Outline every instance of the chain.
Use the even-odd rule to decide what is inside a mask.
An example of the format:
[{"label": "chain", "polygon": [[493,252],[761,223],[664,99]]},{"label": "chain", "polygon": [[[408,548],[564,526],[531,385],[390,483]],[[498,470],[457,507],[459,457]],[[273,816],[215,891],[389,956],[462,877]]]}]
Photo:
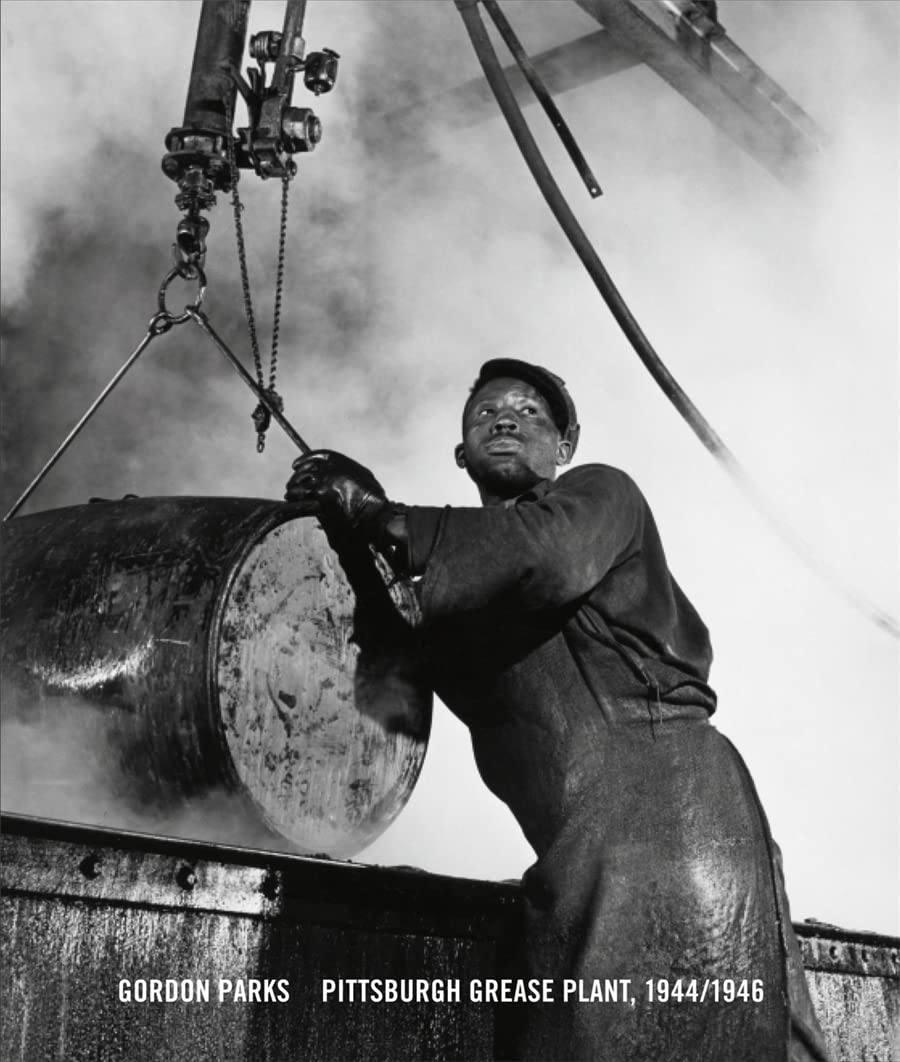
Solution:
[{"label": "chain", "polygon": [[275,295],[271,352],[270,359],[270,389],[274,390],[277,367],[278,347],[283,286],[285,254],[288,216],[289,188],[291,179],[287,171],[282,177],[282,193]]},{"label": "chain", "polygon": [[[255,370],[258,384],[280,411],[283,407],[283,400],[276,390],[278,352],[288,214],[290,174],[283,174],[273,325],[269,365],[269,381],[266,387],[251,292],[242,217],[243,209],[238,190],[239,173],[235,157],[234,141],[231,134],[233,118],[230,99],[226,102],[227,152],[232,181],[232,202],[244,305]],[[265,448],[265,434],[271,422],[271,412],[260,402],[251,415],[257,432],[257,452],[262,453]]]},{"label": "chain", "polygon": [[229,100],[226,105],[227,153],[232,185],[232,203],[245,311],[258,381],[262,384],[262,366],[251,295],[242,220],[243,205],[240,201],[238,188],[239,172],[236,164],[233,138],[231,134],[233,116]]}]

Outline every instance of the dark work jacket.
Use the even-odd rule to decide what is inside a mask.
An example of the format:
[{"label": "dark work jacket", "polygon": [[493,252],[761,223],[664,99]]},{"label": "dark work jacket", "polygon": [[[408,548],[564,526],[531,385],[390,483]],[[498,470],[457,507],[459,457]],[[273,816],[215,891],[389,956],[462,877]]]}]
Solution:
[{"label": "dark work jacket", "polygon": [[[511,807],[539,855],[558,830],[575,774],[573,759],[601,763],[592,730],[597,725],[652,724],[655,719],[680,715],[708,717],[717,701],[707,682],[712,655],[707,628],[670,573],[653,516],[637,486],[625,473],[605,465],[584,465],[540,484],[508,505],[479,508],[410,508],[407,514],[410,571],[423,574],[417,588],[422,610],[424,653],[436,692],[472,729],[476,760],[487,785]],[[535,731],[545,734],[541,741],[530,740]]]},{"label": "dark work jacket", "polygon": [[606,465],[585,465],[543,483],[504,507],[408,509],[409,561],[421,607],[422,657],[437,695],[469,726],[478,769],[489,788],[508,805],[540,858],[524,877],[521,969],[528,977],[584,980],[626,978],[638,986],[655,977],[756,979],[766,986],[763,1000],[736,1008],[722,1003],[662,1007],[645,997],[623,1007],[571,1003],[529,1007],[516,1017],[506,1057],[625,1060],[784,1060],[793,1046],[795,1025],[812,1044],[819,1039],[790,922],[775,847],[748,772],[734,748],[707,721],[717,702],[707,682],[712,658],[707,628],[670,573],[649,506],[629,476]]},{"label": "dark work jacket", "polygon": [[570,620],[574,609],[582,613],[592,636],[586,652],[579,652],[579,640],[569,647],[591,673],[603,659],[596,689],[601,712],[611,697],[644,697],[649,689],[660,700],[700,705],[712,713],[716,697],[707,684],[712,653],[707,629],[669,571],[653,515],[637,487],[627,474],[605,465],[588,465],[569,470],[554,482],[545,480],[507,506],[480,508],[410,508],[408,515],[411,571],[425,574],[418,591],[426,624],[434,624],[448,618],[476,624],[508,623],[552,629],[554,619]]}]

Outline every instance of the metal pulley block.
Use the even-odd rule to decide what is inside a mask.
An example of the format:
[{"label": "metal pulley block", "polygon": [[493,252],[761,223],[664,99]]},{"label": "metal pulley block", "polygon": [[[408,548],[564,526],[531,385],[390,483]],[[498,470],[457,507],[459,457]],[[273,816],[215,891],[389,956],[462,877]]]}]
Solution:
[{"label": "metal pulley block", "polygon": [[[166,139],[167,153],[162,162],[163,173],[179,184],[178,206],[185,211],[208,209],[215,203],[214,191],[230,190],[234,180],[232,163],[239,169],[253,168],[260,177],[292,178],[295,171],[291,155],[312,151],[322,138],[322,123],[309,108],[291,106],[294,78],[302,70],[305,87],[317,96],[331,91],[337,79],[339,54],[328,47],[305,56],[305,42],[302,34],[305,0],[287,0],[283,29],[258,32],[250,37],[249,54],[258,66],[247,70],[247,81],[240,72],[249,4],[244,0],[206,1],[203,8],[183,126],[171,130]],[[228,117],[233,116],[236,91],[240,93],[247,106],[250,124],[234,133]],[[272,63],[271,79],[267,85],[267,66]]]}]

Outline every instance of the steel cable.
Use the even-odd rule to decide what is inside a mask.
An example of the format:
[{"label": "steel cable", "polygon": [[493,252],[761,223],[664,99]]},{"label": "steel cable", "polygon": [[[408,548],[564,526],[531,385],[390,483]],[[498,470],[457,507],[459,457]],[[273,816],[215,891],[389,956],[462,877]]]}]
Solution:
[{"label": "steel cable", "polygon": [[153,339],[171,327],[171,322],[163,312],[157,314],[151,319],[147,332],[136,348],[129,356],[28,486],[4,517],[4,522],[12,518],[24,504],[63,455],[91,418],[137,360]]}]

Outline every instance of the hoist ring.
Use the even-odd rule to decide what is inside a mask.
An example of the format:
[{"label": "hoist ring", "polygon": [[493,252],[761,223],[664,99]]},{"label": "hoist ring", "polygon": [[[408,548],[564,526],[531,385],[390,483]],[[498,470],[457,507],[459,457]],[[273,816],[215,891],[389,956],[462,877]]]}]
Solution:
[{"label": "hoist ring", "polygon": [[[207,283],[205,273],[199,265],[192,266],[195,275],[191,277],[184,277],[181,266],[177,266],[169,272],[160,287],[158,295],[158,303],[159,311],[170,325],[183,323],[189,319],[192,313],[200,310],[205,293]],[[175,315],[169,312],[166,306],[166,293],[170,284],[177,276],[186,279],[196,279],[198,283],[198,290],[196,298],[192,304],[186,305],[183,313]]]}]

